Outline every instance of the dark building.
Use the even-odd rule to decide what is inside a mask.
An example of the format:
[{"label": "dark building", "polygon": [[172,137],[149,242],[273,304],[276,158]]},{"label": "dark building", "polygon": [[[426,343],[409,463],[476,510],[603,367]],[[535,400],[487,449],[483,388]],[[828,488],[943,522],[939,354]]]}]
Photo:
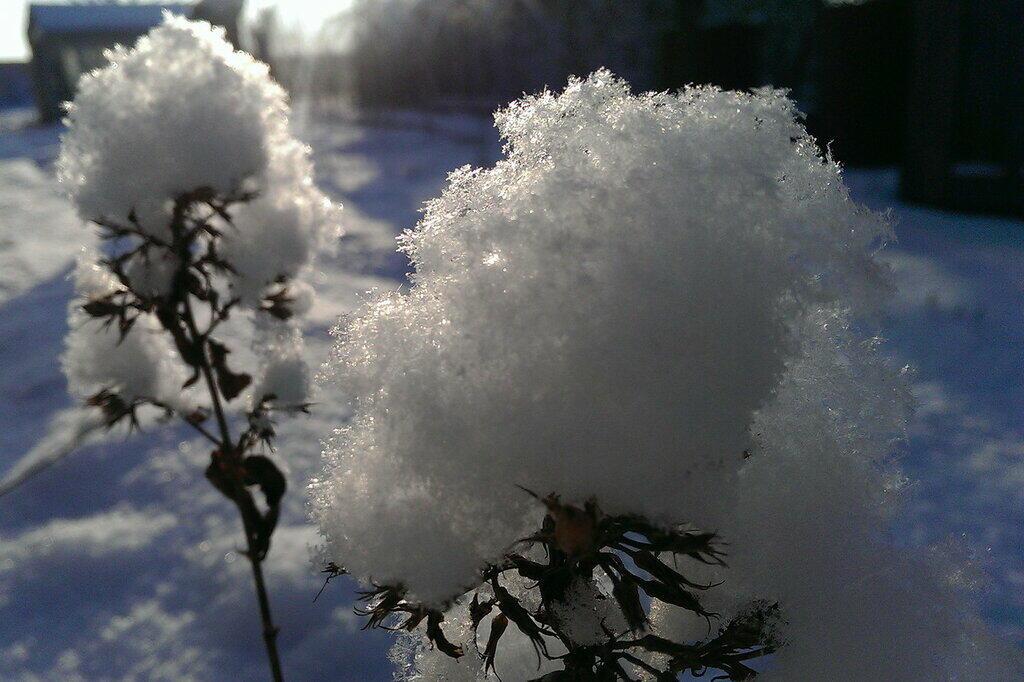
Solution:
[{"label": "dark building", "polygon": [[677,0],[674,26],[664,37],[661,88],[674,89],[689,83],[710,83],[729,89],[747,89],[767,85],[788,89],[806,116],[809,129],[844,163],[863,165],[892,165],[901,162],[908,70],[908,0],[874,0],[853,4],[833,4],[820,0],[775,0],[771,2],[699,1]]},{"label": "dark building", "polygon": [[0,108],[13,108],[27,107],[33,105],[32,82],[28,64],[20,62],[0,62]]},{"label": "dark building", "polygon": [[188,4],[108,4],[68,5],[38,4],[29,7],[28,38],[32,51],[31,72],[41,121],[56,121],[63,115],[61,104],[73,98],[76,84],[82,74],[104,64],[103,51],[117,44],[132,44],[139,37],[161,22],[164,10],[185,16],[192,10]]},{"label": "dark building", "polygon": [[1024,0],[868,0],[846,3],[818,0],[773,0],[769,2],[736,2],[732,0],[676,0],[672,26],[663,38],[661,87],[673,89],[692,82],[742,89],[768,84],[789,89],[807,118],[808,129],[844,164],[855,166],[899,166],[902,170],[902,195],[909,200],[956,210],[1024,215]]},{"label": "dark building", "polygon": [[907,141],[901,188],[906,198],[962,211],[980,211],[1024,215],[1024,0],[1003,0],[999,2],[975,2],[971,0],[912,0],[912,59],[907,118]]}]

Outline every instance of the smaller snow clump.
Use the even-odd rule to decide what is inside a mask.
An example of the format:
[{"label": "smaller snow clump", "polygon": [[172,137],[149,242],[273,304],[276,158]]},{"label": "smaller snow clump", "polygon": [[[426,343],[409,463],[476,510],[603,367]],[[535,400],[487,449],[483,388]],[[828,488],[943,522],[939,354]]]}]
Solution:
[{"label": "smaller snow clump", "polygon": [[[106,252],[83,255],[77,271],[79,298],[71,302],[63,366],[73,394],[86,400],[100,390],[112,390],[126,400],[146,399],[183,408],[182,383],[189,375],[153,312],[143,309],[123,340],[117,326],[85,314],[81,305],[127,289],[154,302],[169,295],[182,266],[169,246],[175,201],[192,194],[231,200],[224,212],[210,211],[215,235],[202,242],[206,257],[225,261],[224,276],[213,282],[221,301],[238,301],[237,312],[226,325],[234,337],[249,335],[251,344],[230,348],[236,360],[251,352],[260,365],[249,395],[253,406],[268,394],[287,407],[301,406],[308,400],[309,372],[302,360],[302,337],[298,320],[311,306],[312,289],[303,279],[318,254],[332,247],[339,233],[339,206],[332,204],[314,185],[310,150],[291,134],[286,94],[270,77],[267,67],[229,45],[221,28],[170,15],[132,48],[118,47],[105,53],[110,63],[81,78],[76,99],[69,107],[58,165],[59,177],[83,219],[102,225],[126,226],[135,231],[107,241]],[[112,275],[109,265],[114,256],[124,257],[119,278]]]},{"label": "smaller snow clump", "polygon": [[184,193],[207,187],[221,196],[252,191],[257,198],[242,205],[233,217],[234,228],[224,232],[224,254],[235,268],[232,289],[248,303],[256,304],[265,287],[281,278],[293,278],[338,235],[337,209],[313,184],[309,149],[290,134],[289,111],[285,91],[270,78],[267,66],[229,45],[221,28],[167,14],[163,23],[130,48],[118,47],[106,53],[109,64],[84,76],[69,108],[57,173],[84,220],[135,218],[144,230],[159,236],[166,231],[175,199]]}]

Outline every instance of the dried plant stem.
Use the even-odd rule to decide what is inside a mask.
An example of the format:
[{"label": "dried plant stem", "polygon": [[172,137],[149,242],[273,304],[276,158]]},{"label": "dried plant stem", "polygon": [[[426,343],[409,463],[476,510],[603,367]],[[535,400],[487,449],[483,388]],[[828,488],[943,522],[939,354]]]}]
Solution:
[{"label": "dried plant stem", "polygon": [[263,628],[263,636],[273,677],[276,682],[283,680],[283,676],[277,648],[276,639],[279,629],[274,625],[271,614],[268,594],[265,586],[261,560],[257,559],[250,542],[249,556],[260,609]]},{"label": "dried plant stem", "polygon": [[[239,299],[224,297],[213,283],[218,276],[235,271],[217,252],[221,230],[210,221],[216,217],[231,225],[228,206],[253,199],[253,195],[242,193],[219,198],[210,188],[200,188],[177,197],[170,223],[170,240],[146,233],[132,212],[125,223],[109,220],[96,221],[108,241],[133,240],[134,247],[102,261],[122,287],[83,303],[82,311],[107,325],[117,324],[122,341],[142,314],[152,314],[172,339],[182,361],[194,371],[181,388],[186,389],[202,380],[210,397],[210,407],[187,408],[151,397],[121,397],[115,387],[104,388],[88,399],[88,404],[102,410],[102,423],[108,428],[126,419],[131,427],[138,427],[137,408],[147,405],[161,409],[167,417],[177,414],[215,447],[205,474],[210,483],[234,503],[242,519],[247,546],[245,554],[251,564],[262,624],[263,637],[274,682],[284,680],[276,643],[278,629],[274,624],[262,568],[281,509],[281,499],[287,488],[286,478],[270,458],[249,451],[260,443],[270,446],[274,431],[270,419],[272,394],[265,395],[246,415],[250,426],[233,439],[226,411],[226,404],[240,397],[253,378],[248,373],[231,371],[226,360],[231,348],[210,336],[219,323],[226,320]],[[136,258],[148,263],[154,251],[173,258],[177,265],[169,290],[159,295],[136,288],[128,270]],[[282,320],[291,315],[285,291],[276,293],[263,309]],[[198,324],[193,305],[209,309],[209,321]],[[262,512],[249,488],[259,489],[267,505]],[[206,423],[212,414],[217,428]],[[305,411],[305,406],[294,406],[294,411]]]},{"label": "dried plant stem", "polygon": [[[256,545],[256,530],[251,526],[245,505],[251,503],[251,499],[241,482],[235,481],[238,492],[231,496],[239,510],[243,523],[247,544],[246,555],[251,565],[262,625],[262,633],[274,682],[283,682],[283,675],[276,641],[278,629],[273,620],[267,591],[262,569],[262,556]],[[211,399],[212,407],[220,434],[218,441],[219,450],[227,462],[235,464],[240,462],[241,456],[234,444],[213,372],[205,337],[198,331],[191,308],[186,298],[183,318],[192,341],[201,349],[200,368]]]}]

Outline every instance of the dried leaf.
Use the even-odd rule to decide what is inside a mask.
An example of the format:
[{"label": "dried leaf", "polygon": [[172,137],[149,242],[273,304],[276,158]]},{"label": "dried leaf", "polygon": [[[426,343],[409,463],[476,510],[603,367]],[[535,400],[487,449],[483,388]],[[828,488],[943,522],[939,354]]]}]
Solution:
[{"label": "dried leaf", "polygon": [[484,653],[485,667],[485,673],[490,670],[494,670],[495,658],[499,641],[507,628],[509,621],[507,617],[504,613],[500,613],[492,619],[490,631]]},{"label": "dried leaf", "polygon": [[256,538],[257,550],[260,555],[265,555],[269,549],[271,537],[276,527],[280,512],[280,502],[286,490],[287,484],[284,476],[273,461],[263,455],[254,455],[245,458],[242,463],[243,478],[242,483],[247,486],[257,485],[263,494],[268,508],[267,512],[260,516],[256,528]]},{"label": "dried leaf", "polygon": [[112,296],[91,300],[81,306],[82,310],[92,317],[97,318],[108,318],[118,316],[123,307],[113,301]]},{"label": "dried leaf", "polygon": [[452,658],[459,658],[464,655],[462,647],[451,643],[444,634],[440,626],[444,619],[443,614],[438,611],[431,610],[427,618],[427,635],[430,641],[443,653]]},{"label": "dried leaf", "polygon": [[265,296],[261,305],[261,310],[282,321],[290,319],[294,313],[290,306],[295,300],[290,296],[287,288],[283,288],[275,293]]},{"label": "dried leaf", "polygon": [[640,598],[639,587],[631,575],[627,574],[612,578],[613,586],[613,595],[619,605],[629,627],[633,631],[641,631],[647,627],[647,616]]},{"label": "dried leaf", "polygon": [[472,627],[475,631],[484,617],[491,613],[496,602],[493,598],[483,602],[480,602],[477,594],[474,594],[473,598],[470,604],[469,609]]},{"label": "dried leaf", "polygon": [[251,382],[251,376],[245,373],[236,373],[230,370],[227,364],[227,355],[231,353],[226,346],[216,341],[208,340],[207,344],[210,349],[210,358],[216,377],[218,386],[221,392],[228,401],[234,400]]}]

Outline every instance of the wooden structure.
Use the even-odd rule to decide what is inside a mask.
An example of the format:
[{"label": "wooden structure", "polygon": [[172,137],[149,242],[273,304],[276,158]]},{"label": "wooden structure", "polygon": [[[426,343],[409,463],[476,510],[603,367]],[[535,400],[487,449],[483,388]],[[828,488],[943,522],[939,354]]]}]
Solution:
[{"label": "wooden structure", "polygon": [[161,22],[164,11],[185,15],[191,11],[191,6],[186,4],[102,4],[34,4],[29,7],[28,40],[32,51],[31,70],[40,119],[45,122],[58,120],[63,114],[62,103],[73,98],[79,76],[104,64],[103,51],[117,44],[132,44],[139,37]]}]

